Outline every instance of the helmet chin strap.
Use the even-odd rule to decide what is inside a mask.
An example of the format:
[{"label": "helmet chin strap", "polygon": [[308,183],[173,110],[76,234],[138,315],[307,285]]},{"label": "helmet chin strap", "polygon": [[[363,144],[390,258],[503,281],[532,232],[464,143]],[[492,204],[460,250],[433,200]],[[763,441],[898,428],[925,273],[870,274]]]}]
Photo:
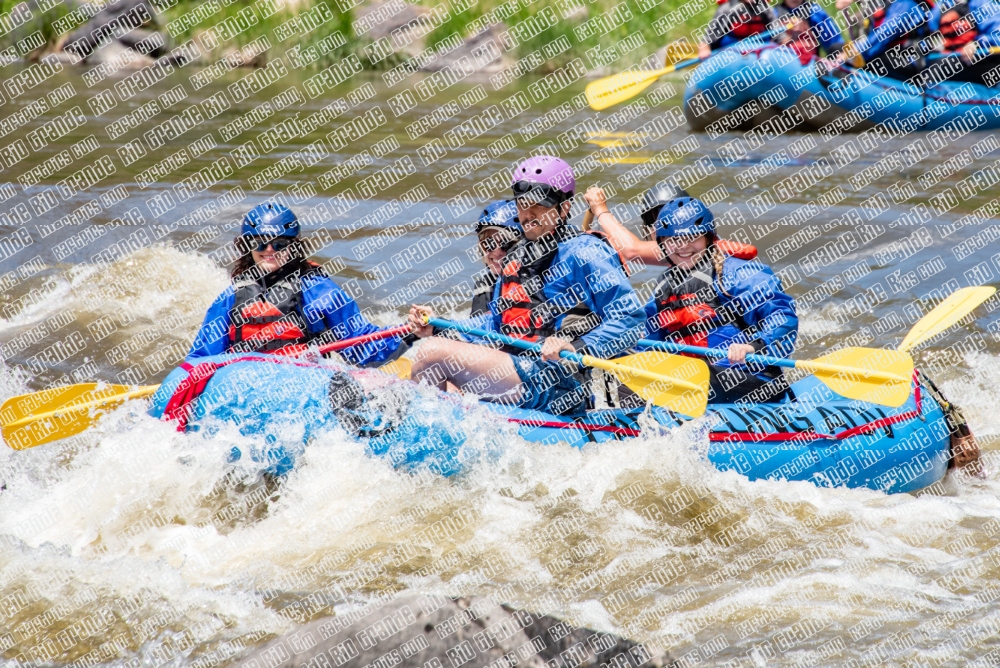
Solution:
[{"label": "helmet chin strap", "polygon": [[[558,225],[560,226],[564,225],[568,222],[569,218],[569,211],[564,215],[562,211],[563,204],[571,201],[572,197],[571,195],[570,197],[564,200],[557,205],[557,209],[559,210],[559,220]],[[571,209],[572,204],[569,208]]]}]

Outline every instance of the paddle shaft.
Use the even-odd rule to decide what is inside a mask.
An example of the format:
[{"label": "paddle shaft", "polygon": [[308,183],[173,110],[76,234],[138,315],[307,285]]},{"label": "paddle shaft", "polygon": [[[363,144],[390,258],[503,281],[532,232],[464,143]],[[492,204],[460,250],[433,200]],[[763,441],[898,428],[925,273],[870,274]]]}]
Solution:
[{"label": "paddle shaft", "polygon": [[[879,371],[834,365],[806,360],[795,360],[755,354],[747,354],[746,361],[763,365],[838,373],[846,372],[870,378],[884,380],[909,382],[910,380],[897,375]],[[728,351],[721,349],[715,349],[642,339],[637,344],[641,346],[676,353],[685,353],[708,357],[728,357]]]},{"label": "paddle shaft", "polygon": [[[602,359],[561,350],[560,356],[583,366],[593,367],[608,371],[618,371],[649,380],[666,382],[679,387],[698,391],[702,389],[693,383]],[[518,348],[523,350],[540,353],[543,347],[538,344],[475,328],[439,318],[428,318],[427,323],[443,329],[451,329],[484,339]]]},{"label": "paddle shaft", "polygon": [[[960,52],[955,51],[951,52],[933,52],[927,55],[927,59],[939,59],[951,57],[960,56]],[[976,55],[984,57],[991,55],[1000,55],[1000,47],[986,47],[988,48],[978,50]]]},{"label": "paddle shaft", "polygon": [[405,324],[385,330],[361,336],[330,343],[319,347],[319,353],[324,354],[342,350],[353,346],[397,336],[404,336],[411,333],[412,329],[409,324]]}]

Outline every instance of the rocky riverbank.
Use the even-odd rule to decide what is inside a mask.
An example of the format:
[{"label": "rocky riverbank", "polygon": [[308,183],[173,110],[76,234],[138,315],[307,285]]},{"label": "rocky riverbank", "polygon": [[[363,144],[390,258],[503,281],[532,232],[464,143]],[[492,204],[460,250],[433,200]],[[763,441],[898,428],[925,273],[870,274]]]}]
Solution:
[{"label": "rocky riverbank", "polygon": [[255,650],[233,665],[242,668],[308,667],[364,668],[511,668],[518,666],[533,668],[590,668],[606,664],[618,668],[661,668],[673,662],[667,654],[617,636],[571,626],[565,622],[551,617],[508,608],[481,597],[451,599],[446,597],[406,594],[332,617],[315,620]]},{"label": "rocky riverbank", "polygon": [[259,67],[282,58],[290,68],[320,69],[349,60],[353,69],[388,70],[404,74],[460,67],[465,74],[510,72],[513,79],[528,73],[546,73],[561,69],[567,73],[602,72],[636,64],[670,41],[685,35],[706,21],[715,5],[709,0],[639,0],[634,3],[617,3],[606,0],[562,0],[553,4],[519,0],[421,0],[420,4],[396,0],[256,0],[252,3],[232,0],[93,0],[26,0],[7,11],[12,29],[0,37],[0,54],[8,64],[19,59],[72,65],[97,66],[109,73],[123,69],[136,69],[156,64],[236,67]]}]

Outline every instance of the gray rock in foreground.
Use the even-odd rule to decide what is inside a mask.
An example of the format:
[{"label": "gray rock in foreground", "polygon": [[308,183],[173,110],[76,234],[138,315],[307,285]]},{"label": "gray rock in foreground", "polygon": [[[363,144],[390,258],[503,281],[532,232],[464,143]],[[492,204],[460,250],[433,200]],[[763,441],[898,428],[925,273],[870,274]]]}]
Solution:
[{"label": "gray rock in foreground", "polygon": [[607,664],[615,668],[662,667],[671,661],[666,655],[651,656],[643,645],[611,635],[572,627],[554,618],[509,609],[479,597],[453,599],[437,596],[420,596],[410,594],[352,613],[314,621],[255,650],[236,665],[240,668],[271,668],[301,666],[309,668],[495,668],[587,668]]}]

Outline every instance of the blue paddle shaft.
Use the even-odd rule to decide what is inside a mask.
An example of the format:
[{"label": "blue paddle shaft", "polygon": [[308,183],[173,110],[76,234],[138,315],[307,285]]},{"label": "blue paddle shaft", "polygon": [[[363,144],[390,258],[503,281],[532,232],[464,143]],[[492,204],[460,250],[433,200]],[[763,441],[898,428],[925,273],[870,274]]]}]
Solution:
[{"label": "blue paddle shaft", "polygon": [[[429,318],[427,323],[439,328],[456,330],[470,335],[518,348],[523,350],[541,353],[542,346],[538,344],[492,332],[471,327],[455,322],[438,318]],[[563,350],[560,355],[564,358],[583,365],[582,355]]]},{"label": "blue paddle shaft", "polygon": [[[721,349],[715,349],[642,339],[637,344],[643,347],[674,353],[687,353],[707,357],[728,357],[728,351]],[[790,368],[795,368],[795,361],[786,359],[754,354],[748,354],[745,361],[770,366],[776,366]]]}]

